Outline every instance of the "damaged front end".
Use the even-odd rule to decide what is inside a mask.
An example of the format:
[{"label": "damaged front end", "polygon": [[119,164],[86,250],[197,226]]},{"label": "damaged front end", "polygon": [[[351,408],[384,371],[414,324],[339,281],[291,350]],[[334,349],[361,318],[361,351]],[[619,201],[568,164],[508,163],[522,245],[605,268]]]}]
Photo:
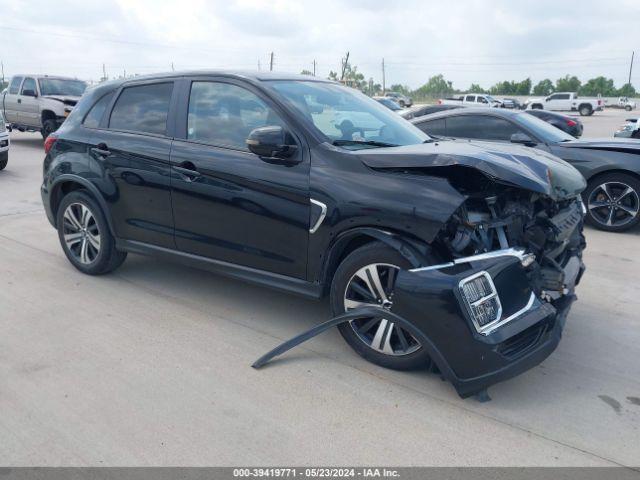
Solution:
[{"label": "damaged front end", "polygon": [[442,373],[463,397],[476,393],[494,383],[511,377],[538,364],[552,352],[558,344],[569,309],[575,298],[575,289],[585,269],[581,258],[585,243],[582,231],[585,210],[579,195],[557,199],[482,179],[474,186],[468,175],[463,189],[467,198],[442,229],[432,247],[447,262],[401,271],[394,287],[393,312],[409,320],[429,337],[433,350],[430,355]]}]

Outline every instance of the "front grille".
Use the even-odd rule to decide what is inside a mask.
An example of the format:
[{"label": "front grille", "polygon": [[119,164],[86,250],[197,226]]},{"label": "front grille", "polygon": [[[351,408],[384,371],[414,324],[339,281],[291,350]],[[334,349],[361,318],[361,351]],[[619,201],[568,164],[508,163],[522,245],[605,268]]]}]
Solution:
[{"label": "front grille", "polygon": [[536,324],[526,329],[499,345],[497,349],[498,353],[509,359],[514,359],[524,355],[536,347],[542,338],[553,326],[554,319]]}]

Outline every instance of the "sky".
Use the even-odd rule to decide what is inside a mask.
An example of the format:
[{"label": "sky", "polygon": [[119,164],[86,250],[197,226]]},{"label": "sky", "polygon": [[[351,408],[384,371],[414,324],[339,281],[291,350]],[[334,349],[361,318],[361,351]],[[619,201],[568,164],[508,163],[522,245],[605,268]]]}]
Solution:
[{"label": "sky", "polygon": [[64,75],[95,81],[102,76],[103,63],[108,77],[169,71],[204,68],[256,70],[269,68],[270,53],[274,52],[274,70],[290,72],[311,71],[315,59],[317,75],[326,77],[330,70],[339,70],[342,58],[349,52],[350,62],[369,79],[382,83],[381,59],[385,59],[387,86],[400,83],[415,89],[440,72],[458,88],[463,90],[475,82],[487,88],[499,81],[531,78],[534,83],[544,78],[556,79],[570,73],[584,81],[600,74],[613,79],[617,87],[627,82],[631,52],[637,50],[632,83],[640,91],[640,3],[636,0],[583,0],[579,2],[500,0],[429,1],[425,0],[321,0],[209,0],[104,0],[99,2],[71,0],[17,2],[13,0],[0,0],[0,55],[6,78],[18,72]]}]

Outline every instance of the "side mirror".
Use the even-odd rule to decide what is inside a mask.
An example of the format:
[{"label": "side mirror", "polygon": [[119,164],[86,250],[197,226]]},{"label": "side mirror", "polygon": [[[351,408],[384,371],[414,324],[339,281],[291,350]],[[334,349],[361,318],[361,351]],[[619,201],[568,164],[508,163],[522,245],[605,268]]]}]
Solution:
[{"label": "side mirror", "polygon": [[252,130],[246,140],[247,146],[251,152],[257,155],[264,161],[268,163],[287,165],[292,165],[300,162],[299,158],[293,158],[299,149],[293,140],[292,135],[279,126],[266,126]]},{"label": "side mirror", "polygon": [[535,146],[536,142],[532,140],[529,136],[523,133],[519,132],[511,135],[510,140],[511,143],[518,144],[522,144],[528,146]]},{"label": "side mirror", "polygon": [[35,91],[30,89],[26,89],[28,90],[23,90],[22,93],[23,96],[33,97],[37,97],[37,95]]}]

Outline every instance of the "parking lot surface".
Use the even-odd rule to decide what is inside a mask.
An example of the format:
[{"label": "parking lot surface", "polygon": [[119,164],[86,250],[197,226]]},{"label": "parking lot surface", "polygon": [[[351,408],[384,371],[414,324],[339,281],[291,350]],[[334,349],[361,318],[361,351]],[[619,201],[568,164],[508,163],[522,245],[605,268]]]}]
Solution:
[{"label": "parking lot surface", "polygon": [[[39,196],[43,150],[40,135],[13,132],[9,165],[0,177],[0,464],[9,466],[148,465],[489,465],[512,466],[543,465],[640,465],[640,286],[638,282],[640,230],[618,235],[587,229],[586,272],[559,348],[545,362],[525,374],[490,388],[491,402],[459,399],[450,385],[428,372],[399,372],[382,369],[357,357],[334,329],[292,351],[259,372],[249,367],[253,361],[278,343],[329,317],[329,304],[304,299],[133,254],[115,274],[91,278],[76,271],[66,259],[43,212]],[[585,137],[608,137],[632,113],[609,111],[585,119]]]}]

